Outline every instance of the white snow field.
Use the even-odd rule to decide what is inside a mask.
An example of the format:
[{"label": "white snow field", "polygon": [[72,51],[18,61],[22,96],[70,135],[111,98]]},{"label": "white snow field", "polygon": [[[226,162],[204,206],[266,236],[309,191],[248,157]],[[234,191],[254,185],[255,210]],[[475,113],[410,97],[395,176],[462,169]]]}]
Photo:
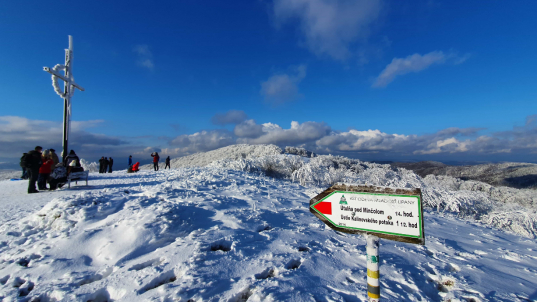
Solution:
[{"label": "white snow field", "polygon": [[70,189],[26,195],[27,181],[0,181],[0,298],[4,301],[232,301],[367,301],[365,241],[362,236],[339,233],[326,226],[309,212],[309,200],[336,181],[402,187],[421,186],[426,207],[425,220],[426,246],[414,245],[381,239],[380,254],[381,301],[537,301],[537,250],[534,200],[536,191],[515,190],[509,193],[478,189],[480,183],[461,184],[450,178],[422,178],[407,170],[330,156],[303,158],[292,155],[277,154],[237,159],[224,159],[204,167],[193,167],[128,174],[123,171],[106,174],[90,173],[90,186],[76,185]]}]

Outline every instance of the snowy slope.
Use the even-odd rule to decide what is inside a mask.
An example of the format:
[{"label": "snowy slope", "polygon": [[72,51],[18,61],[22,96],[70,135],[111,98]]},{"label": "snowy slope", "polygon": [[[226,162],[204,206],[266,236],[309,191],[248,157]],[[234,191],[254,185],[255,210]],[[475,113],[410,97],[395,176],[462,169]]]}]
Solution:
[{"label": "snowy slope", "polygon": [[[260,157],[269,155],[282,154],[282,149],[274,145],[259,145],[237,144],[206,152],[198,153],[170,160],[170,164],[172,168],[191,167],[195,166],[199,167],[206,166],[215,161],[225,159],[230,159],[234,160],[242,158]],[[140,169],[145,170],[153,170],[153,163],[141,166]],[[164,169],[165,161],[165,157],[161,157],[160,164]]]},{"label": "snowy slope", "polygon": [[[476,221],[490,216],[496,211],[505,215],[506,202],[499,202],[486,192],[456,189],[441,179],[426,181],[407,169],[394,170],[386,166],[333,157],[302,158],[282,154],[216,162],[207,167],[186,168],[155,172],[90,174],[90,186],[75,186],[72,190],[25,195],[26,182],[0,181],[0,206],[2,213],[0,224],[0,296],[5,301],[157,301],[366,301],[366,280],[365,241],[363,237],[338,233],[327,227],[308,211],[309,200],[332,182],[341,180],[391,186],[421,186],[429,208],[425,215],[426,247],[383,240],[380,247],[382,296],[385,301],[537,301],[537,245],[532,228],[511,220],[506,232]],[[532,205],[520,205],[514,199],[511,206],[532,219]],[[292,175],[291,179],[280,179],[264,176],[268,173],[281,176]],[[513,223],[522,229],[519,236]]]}]

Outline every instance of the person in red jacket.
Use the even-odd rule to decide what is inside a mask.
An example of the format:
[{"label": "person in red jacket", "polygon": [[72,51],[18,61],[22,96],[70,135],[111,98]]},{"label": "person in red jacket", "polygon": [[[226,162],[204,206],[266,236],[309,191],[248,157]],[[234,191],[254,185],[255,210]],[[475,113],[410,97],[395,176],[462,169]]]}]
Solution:
[{"label": "person in red jacket", "polygon": [[152,153],[151,155],[153,158],[154,170],[157,171],[159,170],[158,163],[160,158],[158,154],[158,152],[154,152],[156,153]]},{"label": "person in red jacket", "polygon": [[54,162],[50,154],[49,150],[45,150],[42,155],[42,164],[40,168],[39,167],[38,185],[38,189],[41,190],[46,190],[46,182],[52,170],[52,165],[53,167]]}]

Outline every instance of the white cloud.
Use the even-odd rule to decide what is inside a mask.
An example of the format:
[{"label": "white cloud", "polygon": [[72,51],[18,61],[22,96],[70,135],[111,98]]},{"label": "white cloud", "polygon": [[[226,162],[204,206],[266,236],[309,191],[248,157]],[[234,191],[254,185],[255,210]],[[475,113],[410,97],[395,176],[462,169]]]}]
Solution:
[{"label": "white cloud", "polygon": [[387,65],[374,82],[372,86],[376,88],[385,87],[390,83],[398,76],[414,72],[415,73],[426,69],[435,64],[444,64],[449,60],[454,64],[461,64],[469,58],[469,53],[461,57],[454,53],[450,53],[446,54],[441,51],[434,51],[423,55],[416,53],[405,58],[394,58],[391,63]]},{"label": "white cloud", "polygon": [[279,74],[271,76],[267,81],[261,83],[261,89],[260,93],[264,96],[266,101],[274,105],[279,105],[296,99],[300,97],[298,89],[298,84],[306,77],[306,65],[301,65],[292,69],[293,74]]},{"label": "white cloud", "polygon": [[240,143],[257,144],[275,144],[282,147],[289,146],[299,146],[321,154],[325,153],[342,154],[353,156],[359,156],[366,153],[373,153],[380,157],[394,160],[404,158],[414,159],[418,156],[457,156],[458,160],[463,160],[467,156],[492,156],[499,154],[520,154],[529,156],[533,153],[537,153],[537,119],[533,116],[529,116],[524,127],[514,127],[512,131],[507,131],[478,136],[478,132],[484,128],[447,128],[431,134],[419,135],[392,134],[383,132],[378,129],[360,130],[353,129],[341,132],[332,130],[330,126],[322,122],[309,122],[299,123],[295,121],[291,122],[290,128],[285,129],[278,125],[270,122],[259,124],[250,119],[236,125],[233,132],[222,130],[204,131],[190,135],[179,136],[169,145],[181,147],[168,152],[184,155],[196,152],[211,150],[228,145]]},{"label": "white cloud", "polygon": [[338,133],[334,132],[316,141],[316,145],[327,152],[342,151],[358,151],[362,152],[381,151],[389,151],[399,146],[407,144],[413,137],[409,136],[394,134],[390,134],[384,133],[378,130],[372,130],[360,131],[352,129],[347,132],[342,132]]},{"label": "white cloud", "polygon": [[180,154],[185,155],[200,152],[207,151],[234,144],[234,140],[230,132],[226,130],[212,130],[210,131],[202,131],[189,135],[182,135],[178,136],[168,143],[171,147],[175,146],[179,147],[174,149],[172,148],[166,149],[167,152],[175,152],[172,154]]},{"label": "white cloud", "polygon": [[235,126],[234,130],[234,134],[238,137],[252,138],[256,138],[260,136],[264,133],[263,128],[263,126],[258,124],[253,120],[252,119],[243,122]]},{"label": "white cloud", "polygon": [[300,30],[303,37],[303,44],[312,52],[318,55],[326,54],[337,60],[344,60],[351,56],[352,51],[350,49],[352,43],[360,39],[366,38],[369,33],[369,27],[378,17],[382,7],[381,0],[274,0],[273,12],[277,24],[281,24],[294,19],[298,19],[300,26]]},{"label": "white cloud", "polygon": [[262,133],[258,137],[242,138],[237,139],[237,143],[262,144],[274,144],[278,145],[285,144],[293,145],[302,144],[314,141],[321,138],[326,135],[331,131],[331,128],[323,122],[320,123],[316,122],[305,122],[301,124],[295,121],[291,122],[291,128],[287,129],[283,129],[278,125],[270,123],[262,124]]},{"label": "white cloud", "polygon": [[245,112],[241,110],[231,110],[223,114],[218,113],[214,115],[211,119],[211,122],[216,125],[220,125],[235,124],[239,124],[247,119],[247,116]]},{"label": "white cloud", "polygon": [[140,66],[148,69],[153,72],[155,66],[153,60],[153,55],[151,51],[149,50],[149,46],[144,44],[140,44],[142,45],[137,45],[133,48],[133,52],[135,52],[137,56],[137,59],[136,63]]},{"label": "white cloud", "polygon": [[[455,155],[457,160],[464,160],[469,156],[485,160],[484,156],[506,160],[534,160],[537,149],[537,116],[528,116],[523,126],[515,127],[511,130],[484,135],[477,135],[483,128],[447,128],[431,134],[419,135],[390,134],[377,129],[361,130],[335,131],[324,122],[292,122],[289,128],[285,129],[277,124],[268,122],[260,124],[250,119],[236,125],[233,132],[225,129],[202,131],[188,135],[180,135],[169,141],[167,145],[133,144],[133,141],[146,141],[154,138],[140,137],[122,138],[87,132],[88,128],[101,125],[104,121],[77,121],[72,123],[72,131],[70,141],[70,149],[74,149],[80,157],[92,160],[105,156],[117,156],[121,157],[136,154],[136,160],[149,161],[151,152],[157,151],[162,155],[181,156],[211,150],[238,143],[261,144],[275,144],[281,147],[290,146],[302,147],[320,154],[328,153],[359,157],[367,153],[374,153],[375,159],[383,158],[393,160],[403,159],[430,158],[434,155],[437,159]],[[62,132],[61,122],[35,120],[14,116],[0,116],[0,161],[7,161],[16,164],[22,153],[32,149],[38,144],[46,149],[54,148],[60,152]]]},{"label": "white cloud", "polygon": [[470,140],[463,141],[459,141],[458,139],[453,137],[443,140],[439,140],[428,145],[425,150],[417,150],[412,153],[417,154],[428,154],[449,153],[464,152],[468,151],[468,147],[472,144]]}]

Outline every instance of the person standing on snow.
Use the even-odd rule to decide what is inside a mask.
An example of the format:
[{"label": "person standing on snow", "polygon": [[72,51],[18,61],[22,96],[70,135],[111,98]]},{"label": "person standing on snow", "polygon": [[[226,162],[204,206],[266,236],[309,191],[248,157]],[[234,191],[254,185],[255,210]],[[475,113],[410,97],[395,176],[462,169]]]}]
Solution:
[{"label": "person standing on snow", "polygon": [[154,171],[158,171],[159,170],[158,163],[160,158],[158,154],[158,152],[154,152],[156,153],[152,153],[151,156],[153,157]]},{"label": "person standing on snow", "polygon": [[131,154],[128,159],[128,165],[129,167],[133,165],[132,156]]},{"label": "person standing on snow", "polygon": [[168,156],[165,161],[166,165],[165,166],[165,170],[167,167],[171,169],[170,164],[170,157]]},{"label": "person standing on snow", "polygon": [[41,190],[47,190],[46,185],[47,180],[51,172],[52,168],[52,166],[54,163],[50,155],[49,150],[44,150],[43,154],[42,155],[42,164],[40,168],[39,167],[38,185],[38,189]]},{"label": "person standing on snow", "polygon": [[28,154],[29,153],[23,153],[23,157],[22,155],[20,162],[20,165],[22,169],[22,174],[21,179],[28,179],[28,175],[27,168],[25,166],[25,159]]},{"label": "person standing on snow", "polygon": [[28,189],[28,194],[36,193],[40,192],[36,189],[36,182],[38,178],[39,173],[39,169],[42,164],[41,157],[41,153],[42,147],[36,146],[34,150],[29,151],[27,155],[24,159],[24,165],[28,173],[29,184]]},{"label": "person standing on snow", "polygon": [[112,173],[113,159],[114,158],[110,157],[109,162],[109,168],[108,173]]},{"label": "person standing on snow", "polygon": [[104,156],[102,156],[100,160],[99,158],[99,173],[103,173],[104,161]]},{"label": "person standing on snow", "polygon": [[51,170],[55,170],[54,169],[59,162],[59,158],[57,154],[55,153],[55,149],[49,149],[51,158],[53,160],[54,164],[53,165],[53,169]]},{"label": "person standing on snow", "polygon": [[103,173],[107,173],[109,162],[107,157],[104,158]]}]

